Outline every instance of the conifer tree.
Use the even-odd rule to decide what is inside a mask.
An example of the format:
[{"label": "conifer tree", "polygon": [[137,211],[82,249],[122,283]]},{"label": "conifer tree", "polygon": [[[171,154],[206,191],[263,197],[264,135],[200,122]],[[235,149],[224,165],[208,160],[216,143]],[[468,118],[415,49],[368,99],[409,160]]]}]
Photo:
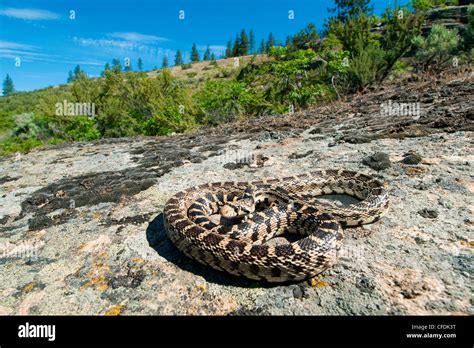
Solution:
[{"label": "conifer tree", "polygon": [[3,82],[3,94],[4,96],[8,96],[14,93],[15,91],[13,81],[9,75],[7,74],[4,81]]},{"label": "conifer tree", "polygon": [[252,28],[249,33],[249,46],[248,44],[249,53],[254,53],[255,49],[255,38],[254,33]]},{"label": "conifer tree", "polygon": [[179,66],[179,65],[183,64],[183,59],[182,54],[180,50],[177,50],[175,57],[175,66]]},{"label": "conifer tree", "polygon": [[239,54],[242,55],[247,55],[248,53],[248,49],[249,43],[247,35],[245,31],[245,29],[242,29],[240,38],[239,47]]},{"label": "conifer tree", "polygon": [[194,42],[192,47],[191,54],[191,61],[194,62],[199,62],[200,60],[199,53],[197,49],[197,47],[195,43]]}]

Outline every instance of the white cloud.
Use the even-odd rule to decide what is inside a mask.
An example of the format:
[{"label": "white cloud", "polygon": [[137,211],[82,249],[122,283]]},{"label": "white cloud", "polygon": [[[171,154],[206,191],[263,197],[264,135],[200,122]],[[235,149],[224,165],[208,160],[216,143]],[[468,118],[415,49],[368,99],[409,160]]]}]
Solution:
[{"label": "white cloud", "polygon": [[[218,45],[210,45],[209,47],[211,51],[211,53],[213,52],[217,54],[220,54],[225,52],[226,48],[226,46]],[[206,45],[198,45],[197,47],[199,51],[204,51],[206,50],[208,46]]]},{"label": "white cloud", "polygon": [[46,10],[35,9],[27,8],[6,8],[0,10],[0,15],[8,16],[9,17],[22,19],[29,20],[52,20],[59,19],[59,15],[53,12]]},{"label": "white cloud", "polygon": [[[23,47],[19,47],[16,49],[11,45],[7,48],[4,41],[0,41],[0,58],[14,59],[19,58],[23,61],[41,61],[57,63],[75,64],[97,66],[103,66],[104,62],[96,60],[92,60],[88,59],[79,61],[66,57],[64,58],[58,55],[54,55],[28,51],[28,48],[20,49]],[[32,47],[34,46],[24,45],[18,44],[18,46],[25,46]]]},{"label": "white cloud", "polygon": [[31,50],[35,48],[35,47],[30,45],[13,42],[7,41],[0,41],[0,49],[14,49],[27,50]]},{"label": "white cloud", "polygon": [[137,44],[133,42],[129,41],[116,40],[104,39],[99,39],[83,38],[75,37],[74,36],[73,41],[83,46],[107,47],[113,47],[123,49],[131,49],[137,46]]},{"label": "white cloud", "polygon": [[116,32],[108,34],[109,37],[122,40],[129,41],[147,43],[169,41],[167,38],[155,36],[156,35],[151,35],[143,34],[135,32]]}]

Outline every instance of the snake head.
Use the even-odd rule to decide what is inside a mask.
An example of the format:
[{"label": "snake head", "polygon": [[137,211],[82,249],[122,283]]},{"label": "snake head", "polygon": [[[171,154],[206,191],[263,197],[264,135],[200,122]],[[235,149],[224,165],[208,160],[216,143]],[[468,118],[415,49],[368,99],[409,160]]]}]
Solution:
[{"label": "snake head", "polygon": [[220,208],[220,214],[226,218],[244,217],[254,212],[255,210],[255,204],[253,200],[247,199],[243,199],[236,202],[229,202],[225,205]]}]

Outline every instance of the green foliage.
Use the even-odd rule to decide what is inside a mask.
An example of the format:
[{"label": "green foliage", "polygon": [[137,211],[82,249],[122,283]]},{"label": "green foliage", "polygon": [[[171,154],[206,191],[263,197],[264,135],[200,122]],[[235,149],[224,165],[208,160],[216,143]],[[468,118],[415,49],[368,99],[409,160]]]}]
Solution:
[{"label": "green foliage", "polygon": [[385,63],[384,58],[385,52],[377,43],[373,43],[357,51],[357,55],[353,57],[350,61],[348,76],[349,76],[350,85],[360,89],[364,88],[378,79]]},{"label": "green foliage", "polygon": [[203,113],[200,120],[205,123],[214,124],[231,121],[236,119],[240,116],[247,115],[258,115],[264,112],[270,106],[263,100],[262,96],[246,87],[245,83],[229,80],[208,80],[198,93],[194,97],[194,99],[201,109]]},{"label": "green foliage", "polygon": [[43,142],[37,139],[33,138],[24,139],[16,137],[11,137],[4,140],[0,141],[0,156],[5,156],[12,153],[20,153],[27,152],[36,147],[43,145]]},{"label": "green foliage", "polygon": [[196,44],[194,43],[192,47],[191,54],[191,61],[194,62],[198,62],[200,61],[199,52],[198,52]]},{"label": "green foliage", "polygon": [[162,62],[162,68],[166,68],[170,65],[169,64],[167,55],[164,55]]},{"label": "green foliage", "polygon": [[180,50],[177,50],[175,57],[175,66],[178,66],[183,64],[183,59],[182,54]]},{"label": "green foliage", "polygon": [[[360,90],[373,83],[382,80],[387,77],[396,62],[413,48],[413,38],[419,34],[423,20],[421,16],[411,13],[405,8],[394,7],[396,8],[387,8],[381,20],[374,16],[369,16],[363,13],[357,16],[350,16],[343,21],[333,17],[327,24],[327,35],[330,39],[328,46],[336,47],[340,42],[343,50],[349,52],[349,67],[346,74],[338,74],[338,80],[342,82],[341,87],[345,90]],[[384,25],[381,33],[373,33],[372,28],[381,21]]]},{"label": "green foliage", "polygon": [[3,82],[3,94],[4,96],[8,96],[12,95],[15,91],[13,81],[9,75],[7,74],[4,81]]},{"label": "green foliage", "polygon": [[289,47],[293,50],[303,49],[310,48],[314,47],[319,38],[315,25],[310,22],[307,26],[298,32],[291,38],[289,38]]},{"label": "green foliage", "polygon": [[433,6],[433,4],[432,0],[412,0],[412,7],[413,7],[415,11],[426,11],[432,8]]},{"label": "green foliage", "polygon": [[210,46],[208,45],[205,52],[203,57],[203,61],[207,61],[210,60],[211,55]]},{"label": "green foliage", "polygon": [[81,141],[98,139],[102,136],[95,126],[95,122],[91,119],[85,116],[74,116],[70,118],[70,121],[66,125],[64,131],[68,140]]},{"label": "green foliage", "polygon": [[367,15],[371,11],[371,7],[369,6],[370,0],[335,0],[335,8],[328,10],[331,12],[335,12],[338,19],[344,21],[349,18],[352,17],[352,18],[357,17],[361,15]]},{"label": "green foliage", "polygon": [[468,51],[474,47],[474,4],[470,4],[467,11],[468,15],[468,24],[466,34],[464,38],[464,48],[467,52]]},{"label": "green foliage", "polygon": [[458,5],[458,0],[412,0],[411,3],[412,6],[415,11],[423,12],[429,10],[434,7],[442,7],[449,6]]},{"label": "green foliage", "polygon": [[2,133],[13,129],[14,125],[15,125],[14,118],[10,113],[6,112],[0,112],[0,133]]},{"label": "green foliage", "polygon": [[239,55],[247,55],[248,53],[249,47],[249,43],[247,35],[244,29],[242,29],[239,42]]},{"label": "green foliage", "polygon": [[[189,131],[202,124],[215,124],[264,114],[281,113],[333,99],[336,95],[362,89],[389,76],[393,78],[411,69],[408,53],[414,54],[423,68],[440,69],[457,53],[464,60],[474,59],[474,52],[471,48],[474,40],[474,6],[469,6],[469,23],[463,42],[465,53],[461,52],[457,32],[435,25],[428,37],[420,36],[423,12],[434,4],[449,3],[441,0],[414,0],[412,5],[418,9],[414,15],[405,8],[388,8],[381,18],[371,16],[367,0],[336,0],[337,16],[327,22],[324,40],[320,40],[316,28],[311,23],[287,40],[285,47],[278,46],[272,33],[260,43],[259,53],[268,53],[270,59],[258,59],[254,56],[247,65],[241,57],[239,70],[220,64],[214,77],[195,78],[197,73],[192,71],[185,72],[182,80],[172,77],[167,58],[163,58],[162,68],[154,79],[143,72],[123,71],[119,59],[113,59],[111,66],[106,65],[101,78],[91,80],[78,66],[70,75],[71,84],[27,93],[20,93],[0,98],[0,131],[6,139],[0,142],[0,154],[29,150],[33,147],[57,142],[90,140],[104,137],[122,137],[143,134],[152,136]],[[227,43],[225,57],[239,56],[254,52],[255,39],[251,30],[249,39],[243,29],[234,40]],[[57,112],[57,105],[63,103],[94,103],[95,116],[68,116]],[[211,61],[202,69],[211,71],[217,63],[208,46],[203,58]],[[181,52],[177,50],[174,62],[184,70],[192,68],[191,63],[184,64]],[[193,43],[192,62],[199,61],[197,46]],[[142,69],[140,58],[138,68]],[[194,78],[191,85],[188,78]]]},{"label": "green foliage", "polygon": [[274,37],[272,32],[270,32],[268,38],[268,39],[265,45],[265,52],[270,52],[271,48],[275,46],[276,44]]},{"label": "green foliage", "polygon": [[446,63],[452,59],[452,55],[456,52],[459,44],[459,36],[456,29],[448,29],[442,25],[433,25],[430,34],[426,38],[420,35],[413,38],[413,43],[418,49],[416,55],[418,68],[425,70],[430,70],[439,71],[443,69]]}]

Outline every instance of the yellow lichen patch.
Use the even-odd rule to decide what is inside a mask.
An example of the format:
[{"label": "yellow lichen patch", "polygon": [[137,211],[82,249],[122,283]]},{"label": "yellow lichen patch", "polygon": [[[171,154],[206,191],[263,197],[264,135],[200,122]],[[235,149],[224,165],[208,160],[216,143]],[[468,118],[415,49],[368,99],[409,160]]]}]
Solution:
[{"label": "yellow lichen patch", "polygon": [[114,306],[105,311],[104,315],[107,316],[116,316],[121,315],[124,309],[125,305],[117,305],[115,306]]},{"label": "yellow lichen patch", "polygon": [[470,248],[474,248],[474,241],[467,241],[461,240],[460,243],[462,246]]},{"label": "yellow lichen patch", "polygon": [[96,220],[100,220],[102,218],[102,214],[98,212],[94,212],[92,215],[92,218]]},{"label": "yellow lichen patch", "polygon": [[144,263],[144,260],[143,259],[138,257],[135,257],[131,259],[132,262],[136,264],[140,264]]},{"label": "yellow lichen patch", "polygon": [[422,174],[426,172],[427,171],[426,168],[420,167],[407,167],[405,171],[407,175],[413,175]]},{"label": "yellow lichen patch", "polygon": [[81,289],[85,289],[93,287],[102,292],[108,289],[109,285],[109,278],[111,274],[110,266],[106,259],[107,253],[103,252],[98,255],[94,260],[89,270],[85,276],[89,279],[86,283],[82,285]]},{"label": "yellow lichen patch", "polygon": [[207,288],[205,284],[199,284],[195,286],[197,287],[196,288],[199,290],[203,292],[206,292],[207,290]]},{"label": "yellow lichen patch", "polygon": [[24,294],[26,294],[30,292],[34,289],[36,284],[33,282],[29,282],[31,283],[27,283],[24,287],[23,285],[22,292]]},{"label": "yellow lichen patch", "polygon": [[330,285],[328,282],[321,280],[318,278],[314,278],[310,279],[310,285],[315,288],[319,288],[324,287]]}]

